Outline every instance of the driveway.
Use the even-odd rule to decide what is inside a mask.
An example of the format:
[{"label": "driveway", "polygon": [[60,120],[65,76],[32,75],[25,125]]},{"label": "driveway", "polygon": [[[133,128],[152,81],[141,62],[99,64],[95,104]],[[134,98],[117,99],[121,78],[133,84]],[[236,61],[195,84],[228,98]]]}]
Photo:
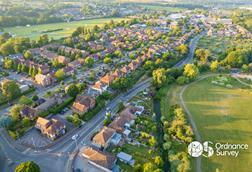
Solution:
[{"label": "driveway", "polygon": [[83,172],[100,172],[104,170],[100,170],[102,169],[96,167],[88,162],[88,160],[81,155],[81,151],[82,152],[81,150],[76,157],[74,163],[73,162],[75,169],[79,169]]},{"label": "driveway", "polygon": [[18,138],[17,143],[19,143],[29,147],[35,147],[35,149],[38,148],[43,147],[53,142],[45,136],[43,136],[40,132],[40,131],[35,128],[33,128],[29,131],[23,136],[19,139]]}]

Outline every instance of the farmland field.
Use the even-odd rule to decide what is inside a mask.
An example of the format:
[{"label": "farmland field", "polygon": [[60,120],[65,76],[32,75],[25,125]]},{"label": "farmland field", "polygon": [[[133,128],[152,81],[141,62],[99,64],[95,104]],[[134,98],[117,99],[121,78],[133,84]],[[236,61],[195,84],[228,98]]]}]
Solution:
[{"label": "farmland field", "polygon": [[[29,38],[34,40],[38,39],[39,36],[43,34],[48,34],[49,38],[59,39],[63,37],[69,36],[77,27],[81,26],[92,27],[95,25],[102,25],[110,21],[110,20],[114,20],[115,22],[123,20],[128,20],[125,18],[105,18],[101,19],[96,19],[77,21],[70,22],[66,22],[47,24],[38,25],[26,26],[21,26],[4,28],[4,32],[8,32],[17,37],[29,37]],[[56,30],[53,32],[51,32],[43,33],[49,30]]]},{"label": "farmland field", "polygon": [[191,114],[203,141],[210,141],[214,143],[220,142],[221,143],[249,144],[249,150],[241,150],[238,157],[224,157],[216,156],[216,154],[209,158],[202,158],[202,171],[206,172],[221,171],[236,171],[245,172],[249,170],[252,163],[252,156],[251,152],[252,140],[252,128],[251,124],[252,120],[252,108],[251,104],[252,100],[252,91],[250,88],[246,88],[237,81],[228,77],[228,79],[233,88],[227,88],[227,86],[222,86],[212,83],[213,79],[215,81],[216,77],[212,76],[192,84],[186,89],[183,95],[186,104]]}]

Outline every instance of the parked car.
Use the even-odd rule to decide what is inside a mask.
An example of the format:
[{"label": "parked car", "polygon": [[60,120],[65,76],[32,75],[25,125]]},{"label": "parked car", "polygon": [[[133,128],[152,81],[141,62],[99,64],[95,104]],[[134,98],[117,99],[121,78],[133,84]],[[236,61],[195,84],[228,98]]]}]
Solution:
[{"label": "parked car", "polygon": [[76,140],[79,136],[80,135],[76,134],[72,136],[72,140]]}]

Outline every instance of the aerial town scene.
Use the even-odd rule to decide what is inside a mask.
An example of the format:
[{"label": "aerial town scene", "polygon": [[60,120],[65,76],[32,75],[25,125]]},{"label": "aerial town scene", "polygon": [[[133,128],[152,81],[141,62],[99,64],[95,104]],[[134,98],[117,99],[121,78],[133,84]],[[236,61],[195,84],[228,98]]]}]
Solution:
[{"label": "aerial town scene", "polygon": [[73,0],[0,0],[0,172],[238,172],[251,172],[252,156],[252,80],[252,1],[248,0]]}]

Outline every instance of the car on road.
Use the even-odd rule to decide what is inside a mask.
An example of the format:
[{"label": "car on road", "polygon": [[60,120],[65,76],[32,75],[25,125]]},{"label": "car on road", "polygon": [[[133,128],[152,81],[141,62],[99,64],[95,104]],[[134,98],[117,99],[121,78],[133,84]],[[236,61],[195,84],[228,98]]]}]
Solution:
[{"label": "car on road", "polygon": [[72,136],[72,140],[76,140],[79,136],[80,135],[76,134]]}]

